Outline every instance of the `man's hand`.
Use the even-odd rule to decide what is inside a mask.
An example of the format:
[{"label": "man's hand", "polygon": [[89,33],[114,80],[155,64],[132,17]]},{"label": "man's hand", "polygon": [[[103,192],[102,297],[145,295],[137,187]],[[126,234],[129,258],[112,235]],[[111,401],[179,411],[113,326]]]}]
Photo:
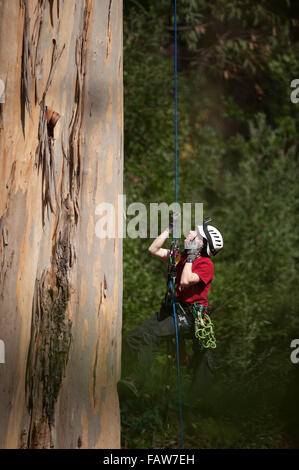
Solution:
[{"label": "man's hand", "polygon": [[193,263],[193,262],[197,257],[200,252],[200,243],[198,240],[194,239],[186,242],[185,241],[185,246],[186,262],[189,263]]},{"label": "man's hand", "polygon": [[185,250],[187,258],[186,259],[186,263],[193,263],[194,261],[197,257],[199,253],[199,250],[194,248],[190,248]]},{"label": "man's hand", "polygon": [[174,227],[174,226],[178,225],[179,222],[181,217],[180,211],[176,211],[173,213],[171,213],[170,218],[169,228],[169,232],[172,232]]}]

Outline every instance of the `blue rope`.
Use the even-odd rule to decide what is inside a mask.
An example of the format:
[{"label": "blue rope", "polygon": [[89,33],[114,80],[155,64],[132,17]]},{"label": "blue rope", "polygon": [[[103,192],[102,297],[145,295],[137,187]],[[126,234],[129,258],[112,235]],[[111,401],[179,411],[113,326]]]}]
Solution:
[{"label": "blue rope", "polygon": [[[177,136],[178,132],[177,119],[177,0],[175,0],[175,201],[177,206]],[[175,232],[175,240],[177,234]]]},{"label": "blue rope", "polygon": [[[173,280],[170,281],[172,295],[173,311],[175,326],[176,337],[177,359],[177,380],[178,384],[179,404],[180,429],[181,433],[181,446],[184,450],[183,429],[182,404],[181,399],[181,391],[180,372],[179,353],[179,349],[178,330],[175,303],[173,285]],[[177,133],[178,135],[177,128],[177,0],[175,0],[175,201],[177,207]],[[175,240],[177,240],[177,224],[174,224],[175,230]]]},{"label": "blue rope", "polygon": [[181,445],[182,449],[184,449],[183,428],[182,404],[181,401],[181,389],[180,374],[179,353],[178,329],[177,325],[177,321],[175,305],[174,296],[173,286],[173,282],[171,279],[170,286],[171,284],[171,289],[173,306],[173,310],[175,325],[176,338],[177,358],[177,369],[178,373],[177,378],[178,385],[179,401],[179,413],[180,423],[181,441]]}]

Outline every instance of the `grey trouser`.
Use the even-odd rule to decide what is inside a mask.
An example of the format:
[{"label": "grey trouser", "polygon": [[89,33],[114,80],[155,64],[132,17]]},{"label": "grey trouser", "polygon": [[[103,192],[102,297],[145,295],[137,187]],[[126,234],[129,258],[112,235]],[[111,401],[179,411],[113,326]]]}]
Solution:
[{"label": "grey trouser", "polygon": [[[144,383],[149,374],[152,363],[160,349],[161,345],[164,341],[175,337],[175,325],[173,316],[169,316],[162,321],[157,321],[157,315],[154,314],[140,325],[128,333],[123,337],[122,354],[122,378],[131,377],[141,384]],[[189,339],[193,341],[193,356],[194,372],[192,388],[198,392],[206,390],[213,378],[213,363],[210,350],[204,349],[194,335],[194,322],[192,317],[183,315],[178,312],[177,314],[178,334],[179,338]]]}]

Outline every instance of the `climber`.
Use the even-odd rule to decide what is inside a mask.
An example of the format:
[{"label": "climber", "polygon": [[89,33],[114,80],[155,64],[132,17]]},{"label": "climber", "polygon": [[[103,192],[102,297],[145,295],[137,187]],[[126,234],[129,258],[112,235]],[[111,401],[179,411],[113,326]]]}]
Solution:
[{"label": "climber", "polygon": [[[214,269],[211,256],[215,256],[223,246],[223,240],[220,232],[214,227],[206,223],[212,219],[208,219],[201,225],[197,226],[195,230],[191,230],[184,242],[185,249],[176,267],[175,300],[177,307],[177,318],[179,338],[193,339],[193,355],[194,373],[193,387],[195,391],[203,380],[206,384],[212,377],[210,351],[198,340],[194,337],[194,306],[200,307],[202,312],[209,314],[211,309],[208,303],[207,296],[214,277]],[[149,372],[153,360],[158,352],[161,341],[175,337],[175,330],[171,298],[169,288],[161,307],[160,311],[153,315],[139,326],[128,333],[123,339],[123,350],[122,354],[123,362],[123,377],[136,379],[139,383],[143,383],[145,371]],[[163,231],[148,248],[150,254],[165,262],[169,262],[170,250],[162,247],[164,243],[174,229],[175,224],[179,224],[180,214],[175,212],[172,217],[168,228]]]}]

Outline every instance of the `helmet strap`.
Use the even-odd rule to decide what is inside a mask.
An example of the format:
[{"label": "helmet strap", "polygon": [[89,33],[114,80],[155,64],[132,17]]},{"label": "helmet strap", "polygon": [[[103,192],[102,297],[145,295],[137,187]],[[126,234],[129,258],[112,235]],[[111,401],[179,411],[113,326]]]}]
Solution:
[{"label": "helmet strap", "polygon": [[217,251],[216,251],[211,237],[207,226],[208,222],[210,222],[212,219],[208,217],[203,220],[203,230],[205,234],[209,247],[209,248],[211,252],[214,256],[217,254]]},{"label": "helmet strap", "polygon": [[208,243],[206,239],[207,238],[203,238],[203,246],[202,246],[200,251],[201,255],[201,256],[205,257],[208,256],[207,247],[208,247]]}]

